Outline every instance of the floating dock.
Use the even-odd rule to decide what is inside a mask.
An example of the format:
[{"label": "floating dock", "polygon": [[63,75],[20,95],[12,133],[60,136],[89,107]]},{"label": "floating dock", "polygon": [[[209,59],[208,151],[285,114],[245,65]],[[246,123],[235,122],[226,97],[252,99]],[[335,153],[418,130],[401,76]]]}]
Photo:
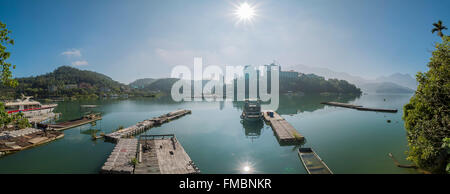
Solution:
[{"label": "floating dock", "polygon": [[122,129],[111,133],[106,135],[105,136],[105,140],[115,142],[117,142],[118,139],[131,137],[137,134],[139,134],[155,126],[158,126],[162,124],[181,117],[188,114],[192,114],[190,110],[176,110],[178,111],[171,112],[151,119],[145,120],[127,128]]},{"label": "floating dock", "polygon": [[137,174],[193,174],[200,173],[200,171],[196,166],[184,149],[173,134],[167,135],[148,135],[140,136],[138,148],[138,162],[135,167],[134,173]]},{"label": "floating dock", "polygon": [[48,127],[52,128],[52,129],[57,131],[61,131],[76,127],[90,123],[94,122],[98,120],[100,120],[103,118],[98,114],[93,114],[91,115],[87,115],[82,117],[78,119],[68,121],[55,124],[49,124]]},{"label": "floating dock", "polygon": [[65,135],[61,132],[55,131],[44,131],[39,129],[31,128],[22,129],[13,131],[8,131],[0,132],[0,156],[20,151],[40,145],[62,138]]},{"label": "floating dock", "polygon": [[173,134],[167,135],[141,135],[138,140],[134,138],[128,138],[145,131],[151,128],[181,117],[187,114],[191,114],[191,110],[179,110],[169,113],[140,122],[137,124],[121,130],[105,135],[105,141],[112,141],[117,143],[113,151],[101,169],[100,173],[119,174],[185,174],[200,173],[199,169],[197,168],[176,138]]},{"label": "floating dock", "polygon": [[316,154],[312,148],[299,148],[298,153],[303,165],[306,169],[309,174],[333,174],[332,172],[320,157]]},{"label": "floating dock", "polygon": [[329,105],[332,106],[336,106],[341,107],[354,109],[362,111],[369,111],[382,112],[395,113],[399,111],[396,109],[385,109],[373,108],[369,108],[357,105],[347,104],[348,103],[332,102],[322,102],[321,104]]},{"label": "floating dock", "polygon": [[134,174],[134,165],[137,160],[136,157],[138,143],[138,139],[119,139],[114,149],[105,163],[101,169],[100,173],[105,174]]},{"label": "floating dock", "polygon": [[102,167],[100,173],[103,174],[191,174],[200,173],[200,171],[193,162],[173,134],[167,135],[142,135],[139,139],[127,139],[123,138],[119,139],[117,144],[105,163]]},{"label": "floating dock", "polygon": [[335,106],[347,108],[351,108],[355,109],[360,107],[364,107],[359,105],[354,105],[345,103],[335,102],[322,102],[321,104],[329,105],[331,106]]},{"label": "floating dock", "polygon": [[[281,146],[282,145],[297,145],[303,143],[305,138],[299,133],[297,131],[294,127],[277,113],[273,111],[264,111],[263,114],[264,120],[269,123],[273,130]],[[269,116],[269,112],[273,112],[273,117]]]}]

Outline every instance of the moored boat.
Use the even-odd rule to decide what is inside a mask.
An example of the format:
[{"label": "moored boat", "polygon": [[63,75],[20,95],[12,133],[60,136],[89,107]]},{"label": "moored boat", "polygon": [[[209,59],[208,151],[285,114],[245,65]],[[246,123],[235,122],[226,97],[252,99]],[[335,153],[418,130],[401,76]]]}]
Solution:
[{"label": "moored boat", "polygon": [[302,163],[309,174],[333,174],[332,172],[322,159],[318,156],[312,148],[299,148],[298,153],[299,156],[302,162]]},{"label": "moored boat", "polygon": [[7,112],[9,114],[19,113],[19,112],[23,113],[25,117],[29,117],[35,115],[45,114],[53,112],[54,108],[56,108],[58,104],[54,104],[42,105],[40,102],[36,101],[30,99],[33,97],[27,96],[23,96],[22,99],[18,99],[15,101],[5,102],[4,105]]},{"label": "moored boat", "polygon": [[261,104],[259,99],[246,99],[242,114],[241,115],[241,119],[243,119],[249,121],[257,121],[262,119],[263,114],[261,111]]}]

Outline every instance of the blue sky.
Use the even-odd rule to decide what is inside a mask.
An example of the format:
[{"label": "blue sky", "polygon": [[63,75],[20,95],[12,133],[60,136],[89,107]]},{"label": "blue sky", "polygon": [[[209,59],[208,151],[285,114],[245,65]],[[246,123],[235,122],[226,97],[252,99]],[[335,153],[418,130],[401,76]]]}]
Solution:
[{"label": "blue sky", "polygon": [[[68,65],[83,69],[92,70],[105,74],[116,80],[127,83],[139,78],[152,77],[157,78],[170,76],[171,69],[176,65],[185,65],[192,66],[194,57],[202,56],[205,65],[254,65],[267,64],[276,59],[282,65],[302,64],[315,67],[323,67],[369,78],[400,72],[415,75],[417,71],[427,71],[426,65],[433,49],[433,43],[440,40],[436,34],[431,34],[432,23],[440,19],[450,28],[450,0],[430,0],[426,1],[404,0],[252,0],[245,1],[241,0],[157,0],[133,1],[113,0],[77,1],[59,0],[0,0],[0,20],[8,25],[16,44],[10,48],[12,55],[8,61],[18,66],[14,73],[18,77],[34,75],[50,72],[62,65]],[[237,23],[237,19],[233,14],[235,5],[243,2],[256,6],[257,15],[250,24]]]}]

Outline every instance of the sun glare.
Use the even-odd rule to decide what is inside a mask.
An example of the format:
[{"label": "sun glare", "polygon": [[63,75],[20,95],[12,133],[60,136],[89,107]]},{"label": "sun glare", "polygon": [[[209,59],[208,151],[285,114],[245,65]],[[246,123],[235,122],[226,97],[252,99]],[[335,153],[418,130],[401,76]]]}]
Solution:
[{"label": "sun glare", "polygon": [[244,166],[243,171],[245,172],[249,172],[250,171],[250,167],[248,166]]},{"label": "sun glare", "polygon": [[241,21],[251,21],[254,17],[256,15],[255,8],[250,5],[247,3],[242,3],[236,7],[235,14],[239,19]]}]

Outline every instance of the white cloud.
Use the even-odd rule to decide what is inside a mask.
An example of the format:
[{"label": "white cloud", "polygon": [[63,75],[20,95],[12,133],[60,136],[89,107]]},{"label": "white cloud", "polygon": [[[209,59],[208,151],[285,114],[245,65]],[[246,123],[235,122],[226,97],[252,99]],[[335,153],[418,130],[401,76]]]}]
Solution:
[{"label": "white cloud", "polygon": [[83,60],[81,61],[76,61],[72,62],[72,66],[84,66],[89,65],[87,61]]},{"label": "white cloud", "polygon": [[81,51],[77,49],[70,49],[72,50],[68,50],[66,51],[61,53],[61,55],[70,56],[80,57],[81,55]]}]

